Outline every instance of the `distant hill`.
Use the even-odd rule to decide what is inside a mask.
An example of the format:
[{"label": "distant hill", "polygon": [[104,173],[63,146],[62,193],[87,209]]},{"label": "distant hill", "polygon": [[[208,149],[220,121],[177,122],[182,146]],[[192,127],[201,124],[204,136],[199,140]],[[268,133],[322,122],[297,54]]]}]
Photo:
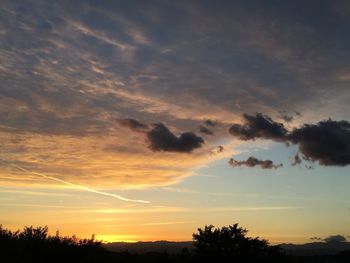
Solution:
[{"label": "distant hill", "polygon": [[[122,242],[117,242],[109,243],[102,245],[108,250],[116,252],[122,252],[127,251],[131,253],[138,253],[140,254],[150,252],[160,252],[160,253],[165,251],[170,254],[175,254],[180,253],[185,248],[190,251],[194,249],[192,241],[177,242],[167,241],[155,241],[153,242],[138,242],[134,243]],[[281,248],[288,254],[296,256],[304,256],[327,255],[335,255],[343,251],[350,250],[350,242],[332,242],[328,243],[322,242],[311,242],[313,243],[299,244],[280,244]]]},{"label": "distant hill", "polygon": [[322,242],[311,242],[313,243],[299,244],[282,244],[280,245],[288,254],[296,256],[303,256],[324,255],[334,255],[339,253],[343,251],[350,250],[350,242],[328,242],[330,243]]},{"label": "distant hill", "polygon": [[131,253],[138,253],[140,254],[150,252],[159,252],[161,253],[165,251],[170,254],[174,254],[181,253],[183,249],[188,249],[189,251],[193,249],[193,243],[190,241],[179,242],[163,241],[155,241],[153,242],[138,242],[134,243],[122,242],[115,242],[103,244],[104,247],[109,250],[115,252],[122,252],[127,251]]}]

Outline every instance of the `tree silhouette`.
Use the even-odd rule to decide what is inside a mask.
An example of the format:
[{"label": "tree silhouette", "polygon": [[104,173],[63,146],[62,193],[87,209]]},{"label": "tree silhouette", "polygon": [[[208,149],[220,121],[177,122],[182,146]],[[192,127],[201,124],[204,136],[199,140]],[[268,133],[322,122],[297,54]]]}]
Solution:
[{"label": "tree silhouette", "polygon": [[48,228],[47,226],[41,227],[36,227],[36,228],[32,226],[26,226],[23,230],[23,231],[18,234],[19,238],[23,240],[39,241],[43,241],[47,239],[48,235]]},{"label": "tree silhouette", "polygon": [[256,262],[280,262],[285,261],[284,255],[278,246],[271,246],[267,241],[263,239],[247,237],[248,230],[240,227],[236,223],[227,227],[225,226],[221,228],[216,228],[212,225],[206,225],[204,229],[198,228],[198,233],[193,233],[193,240],[197,256],[202,259],[227,259],[234,260],[234,262],[245,262],[249,261]]},{"label": "tree silhouette", "polygon": [[58,230],[54,236],[49,235],[47,227],[37,227],[29,226],[20,231],[12,231],[5,229],[0,225],[0,262],[22,262],[29,263],[33,262],[37,263],[44,262],[54,263],[69,262],[82,262],[86,263],[91,262],[101,263],[106,262],[144,263],[149,262],[155,263],[159,262],[166,263],[192,263],[212,261],[225,262],[234,262],[239,263],[243,262],[272,263],[284,263],[289,262],[285,256],[280,251],[279,246],[271,246],[266,240],[255,238],[247,237],[247,230],[238,226],[238,223],[227,227],[217,228],[211,225],[205,226],[204,229],[199,228],[197,233],[193,233],[193,238],[195,251],[183,249],[181,253],[174,255],[168,254],[166,251],[162,252],[148,252],[140,254],[126,252],[114,252],[108,251],[102,246],[101,242],[95,240],[93,235],[90,239],[80,239],[74,236],[70,237],[68,236],[64,237],[60,236]]},{"label": "tree silhouette", "polygon": [[94,239],[94,235],[89,239],[79,239],[74,236],[60,237],[58,230],[55,236],[50,236],[48,233],[48,226],[40,227],[27,226],[21,231],[12,231],[5,229],[0,224],[0,262],[72,262],[105,262],[110,253],[101,246],[101,242]]}]

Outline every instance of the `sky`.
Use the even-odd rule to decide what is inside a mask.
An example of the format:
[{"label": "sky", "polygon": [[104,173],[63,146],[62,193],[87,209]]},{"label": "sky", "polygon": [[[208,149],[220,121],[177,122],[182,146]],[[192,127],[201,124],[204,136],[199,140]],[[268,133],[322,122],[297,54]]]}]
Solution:
[{"label": "sky", "polygon": [[249,235],[266,238],[272,243],[290,242],[301,243],[310,242],[311,237],[325,238],[332,235],[350,236],[350,106],[350,5],[348,1],[251,1],[180,1],[34,0],[0,0],[0,224],[11,229],[22,228],[27,225],[48,226],[52,233],[58,229],[63,235],[92,236],[107,241],[191,240],[193,232],[207,224],[222,226],[238,223],[249,230]]}]

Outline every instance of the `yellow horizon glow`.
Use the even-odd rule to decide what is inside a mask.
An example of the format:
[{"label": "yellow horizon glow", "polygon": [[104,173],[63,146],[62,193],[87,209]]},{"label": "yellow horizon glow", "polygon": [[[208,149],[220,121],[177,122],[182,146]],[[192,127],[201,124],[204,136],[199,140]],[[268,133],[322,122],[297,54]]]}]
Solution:
[{"label": "yellow horizon glow", "polygon": [[107,234],[104,234],[100,235],[95,235],[95,239],[104,243],[120,242],[131,243],[136,243],[141,240],[139,239],[143,236],[131,235],[115,235]]}]

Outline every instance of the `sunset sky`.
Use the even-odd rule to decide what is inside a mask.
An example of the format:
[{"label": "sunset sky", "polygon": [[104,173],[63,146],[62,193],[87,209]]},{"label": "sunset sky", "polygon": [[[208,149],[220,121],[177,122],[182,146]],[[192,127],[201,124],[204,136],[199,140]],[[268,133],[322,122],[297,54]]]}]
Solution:
[{"label": "sunset sky", "polygon": [[325,237],[338,234],[350,237],[350,1],[248,1],[202,1],[58,0],[0,0],[0,224],[9,229],[22,228],[26,225],[47,226],[53,234],[58,228],[61,234],[88,238],[92,234],[106,241],[191,240],[192,233],[206,224],[221,226],[237,223],[250,230],[249,235],[264,237],[273,243],[285,242],[306,243],[313,237]]}]

